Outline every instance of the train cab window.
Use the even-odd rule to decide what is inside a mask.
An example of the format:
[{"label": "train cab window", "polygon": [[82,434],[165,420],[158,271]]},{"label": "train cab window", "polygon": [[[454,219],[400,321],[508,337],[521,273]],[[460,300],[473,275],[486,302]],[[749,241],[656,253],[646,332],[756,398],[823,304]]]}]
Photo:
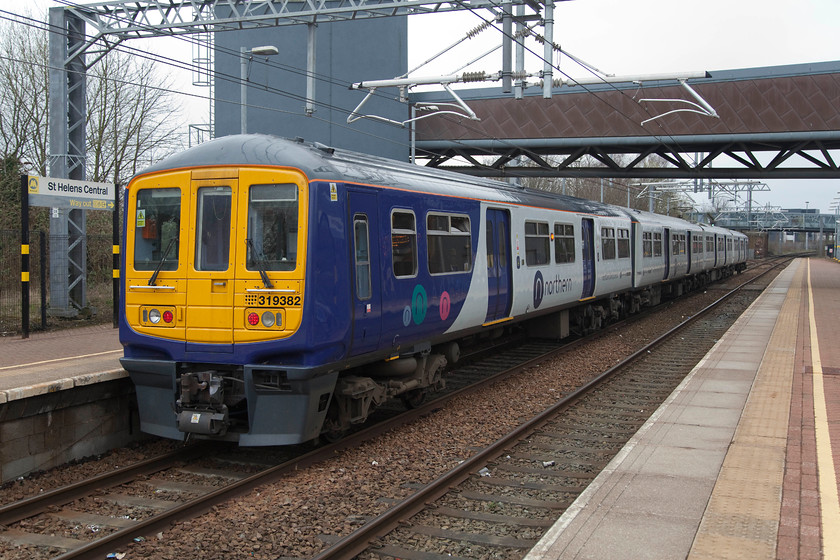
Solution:
[{"label": "train cab window", "polygon": [[529,266],[536,266],[548,264],[550,257],[550,240],[548,223],[542,222],[535,222],[525,221],[525,238],[526,264]]},{"label": "train cab window", "polygon": [[602,258],[606,260],[616,259],[616,243],[615,228],[602,227],[601,232],[602,254]]},{"label": "train cab window", "polygon": [[622,228],[617,229],[618,236],[617,241],[618,258],[630,258],[630,233],[628,229]]},{"label": "train cab window", "polygon": [[575,262],[575,249],[574,226],[570,224],[566,224],[554,223],[554,230],[555,263],[559,264],[566,263],[571,263]]},{"label": "train cab window", "polygon": [[643,244],[642,242],[643,250],[643,258],[649,258],[653,256],[653,242],[652,240],[653,236],[652,232],[643,232]]},{"label": "train cab window", "polygon": [[197,194],[196,240],[195,255],[195,269],[201,271],[223,271],[228,269],[230,265],[231,209],[232,193],[230,186],[199,187]]},{"label": "train cab window", "polygon": [[393,210],[391,222],[391,235],[393,270],[395,277],[408,277],[417,275],[417,261],[416,220],[413,212],[406,210]]},{"label": "train cab window", "polygon": [[365,215],[359,214],[354,217],[354,241],[355,257],[356,285],[356,295],[359,300],[371,299],[371,274],[368,221]]},{"label": "train cab window", "polygon": [[249,192],[248,221],[248,236],[246,266],[247,270],[284,271],[293,271],[296,266],[298,219],[298,190],[296,184],[270,184],[268,185],[251,185]]},{"label": "train cab window", "polygon": [[179,250],[181,199],[181,190],[177,188],[162,188],[138,190],[135,227],[134,270],[152,271],[160,266],[160,270],[169,271],[178,269],[179,263]]},{"label": "train cab window", "polygon": [[441,274],[455,272],[467,272],[471,270],[472,264],[470,221],[468,216],[431,213],[427,215],[428,270],[430,274]]},{"label": "train cab window", "polygon": [[663,246],[662,237],[663,237],[661,232],[655,232],[653,235],[653,257],[662,257],[663,253]]}]

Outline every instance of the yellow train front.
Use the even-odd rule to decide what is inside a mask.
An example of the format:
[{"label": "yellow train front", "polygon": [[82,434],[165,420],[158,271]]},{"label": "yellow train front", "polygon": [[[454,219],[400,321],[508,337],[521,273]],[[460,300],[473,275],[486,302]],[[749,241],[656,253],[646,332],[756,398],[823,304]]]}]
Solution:
[{"label": "yellow train front", "polygon": [[[126,191],[121,333],[126,355],[121,361],[136,385],[143,431],[175,439],[191,433],[241,440],[250,445],[293,443],[317,436],[337,373],[308,371],[305,379],[296,378],[295,372],[272,363],[280,357],[274,347],[277,341],[293,337],[301,323],[305,288],[308,182],[301,170],[267,165],[268,161],[240,157],[235,164],[215,164],[222,159],[217,152],[200,150],[183,160],[175,158],[134,178]],[[290,425],[280,425],[269,401],[281,394]],[[298,352],[310,342],[302,339],[290,352]],[[317,343],[308,350],[318,353]]]}]

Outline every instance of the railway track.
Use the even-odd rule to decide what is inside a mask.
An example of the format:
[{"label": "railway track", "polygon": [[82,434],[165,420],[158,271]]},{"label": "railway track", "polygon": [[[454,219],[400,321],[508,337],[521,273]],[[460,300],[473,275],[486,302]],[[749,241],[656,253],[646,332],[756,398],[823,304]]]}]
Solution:
[{"label": "railway track", "polygon": [[[254,453],[239,453],[239,459],[251,466],[235,466],[236,458],[212,467],[202,466],[208,454],[206,446],[196,446],[39,496],[0,508],[0,525],[5,526],[4,536],[29,542],[63,558],[100,558],[130,542],[144,539],[262,485],[271,484],[291,472],[315,464],[394,428],[430,414],[447,400],[494,375],[501,377],[532,365],[559,351],[557,343],[531,342],[486,359],[472,359],[451,378],[449,394],[408,412],[383,411],[383,421],[334,444],[313,450],[309,447],[285,448],[270,459],[274,467],[254,466]],[[647,417],[633,410],[639,403],[616,404],[613,418],[603,421],[591,413],[570,424],[576,431],[567,434],[561,424],[533,437],[529,448],[521,448],[502,461],[488,463],[496,452],[488,448],[463,465],[484,464],[480,467],[458,467],[461,487],[456,501],[449,497],[438,501],[435,511],[425,511],[419,521],[377,541],[378,551],[363,552],[371,558],[392,555],[411,559],[411,552],[398,546],[403,542],[433,543],[466,542],[508,554],[530,546],[608,461],[610,457]],[[47,538],[37,532],[43,517],[62,517],[67,523],[97,528],[85,540],[69,537]],[[347,558],[345,538],[324,536],[323,541],[334,544],[317,558]],[[624,391],[647,399],[659,382],[646,381]],[[362,529],[359,543],[385,534],[380,528],[367,536]],[[415,492],[427,502],[433,499],[427,492],[437,493],[431,486]],[[576,433],[587,427],[595,427],[595,436]],[[524,489],[530,497],[513,497],[514,491]],[[551,441],[566,441],[565,447],[551,448]],[[651,412],[659,405],[645,404],[643,408]],[[432,558],[426,550],[416,557]],[[96,504],[107,504],[102,513]],[[458,500],[468,500],[470,507]],[[444,520],[436,526],[434,519]],[[595,445],[606,444],[603,450]]]}]

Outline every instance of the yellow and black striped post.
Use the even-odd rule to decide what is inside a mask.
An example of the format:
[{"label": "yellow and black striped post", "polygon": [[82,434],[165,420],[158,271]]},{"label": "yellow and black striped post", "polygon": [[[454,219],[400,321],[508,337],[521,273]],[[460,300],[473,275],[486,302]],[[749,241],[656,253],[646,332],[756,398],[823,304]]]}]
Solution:
[{"label": "yellow and black striped post", "polygon": [[21,288],[21,304],[22,316],[21,320],[22,332],[22,338],[28,338],[30,327],[30,284],[29,280],[30,270],[29,222],[29,216],[28,175],[21,175]]},{"label": "yellow and black striped post", "polygon": [[120,228],[120,184],[117,182],[114,189],[114,200],[115,204],[113,214],[112,226],[113,232],[112,236],[113,252],[112,292],[113,308],[113,327],[118,329],[119,323],[120,295],[120,239],[121,235]]}]

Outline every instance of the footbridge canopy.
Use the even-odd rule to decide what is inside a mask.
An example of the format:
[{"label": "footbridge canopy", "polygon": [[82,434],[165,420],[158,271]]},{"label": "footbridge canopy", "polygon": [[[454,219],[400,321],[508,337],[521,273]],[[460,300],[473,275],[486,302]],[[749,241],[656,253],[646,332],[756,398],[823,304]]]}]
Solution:
[{"label": "footbridge canopy", "polygon": [[[613,83],[557,87],[548,100],[538,90],[517,99],[497,88],[462,90],[456,92],[481,120],[442,115],[416,121],[416,154],[419,162],[481,176],[536,176],[661,178],[840,178],[835,150],[840,149],[840,61],[807,64],[708,72],[705,77],[688,80],[689,85],[716,111],[718,118],[678,110],[686,107],[675,99],[695,101],[677,80]],[[444,93],[413,93],[411,103],[444,103],[451,100]]]}]

